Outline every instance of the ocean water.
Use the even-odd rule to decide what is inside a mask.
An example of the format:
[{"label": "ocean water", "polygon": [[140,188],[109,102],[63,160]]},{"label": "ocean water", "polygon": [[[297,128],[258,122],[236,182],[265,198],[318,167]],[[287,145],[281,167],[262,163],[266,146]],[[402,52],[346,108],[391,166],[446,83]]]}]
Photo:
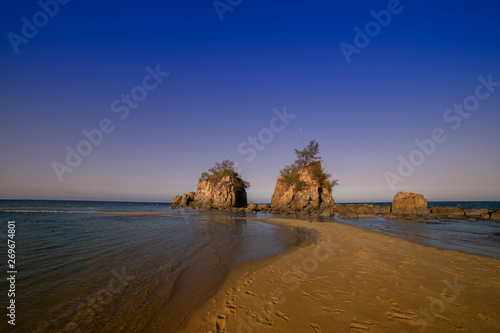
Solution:
[{"label": "ocean water", "polygon": [[[388,220],[381,218],[343,219],[335,217],[336,222],[337,221],[362,227],[382,232],[414,241],[419,243],[442,248],[464,251],[466,252],[500,258],[500,222],[496,221],[482,220],[477,220],[473,222],[463,219],[448,219],[444,220],[420,218],[412,221],[403,219],[397,220]],[[451,201],[449,202],[429,202],[427,207],[448,206],[456,206],[462,209],[486,208],[490,210],[500,209],[500,202],[484,201],[475,201],[461,202]],[[374,205],[391,205],[391,203],[371,203]]]},{"label": "ocean water", "polygon": [[[12,327],[2,320],[2,331],[17,332],[172,332],[179,327],[194,308],[204,302],[218,289],[232,267],[240,263],[278,254],[287,248],[301,244],[310,236],[305,229],[287,229],[244,218],[246,214],[215,211],[203,212],[185,209],[170,210],[168,204],[144,203],[58,201],[27,201],[5,200],[0,202],[1,237],[4,241],[2,267],[4,276],[1,280],[2,304],[8,304],[7,261],[7,221],[16,221],[16,326]],[[453,249],[500,258],[500,222],[486,221],[449,220],[445,221],[422,219],[418,221],[373,219],[343,220],[335,220],[383,232],[433,246]],[[460,202],[432,203],[428,206],[458,206],[462,208],[500,208],[500,202]],[[251,217],[271,217],[274,215],[259,213]],[[136,212],[160,213],[153,215],[137,215]],[[165,214],[161,212],[175,212],[178,214]]]},{"label": "ocean water", "polygon": [[[277,254],[289,247],[297,245],[307,238],[307,233],[280,228],[256,221],[250,221],[236,214],[224,212],[201,212],[184,209],[170,210],[168,204],[144,203],[57,201],[6,201],[0,201],[1,237],[4,241],[2,266],[5,276],[7,269],[7,221],[15,221],[16,263],[16,323],[15,328],[2,320],[3,327],[10,332],[143,332],[154,331],[171,332],[180,326],[191,311],[214,293],[223,281],[231,268],[239,263]],[[9,303],[5,293],[9,288],[4,275],[1,284],[3,306]],[[135,215],[134,212],[173,212],[178,214]]]}]

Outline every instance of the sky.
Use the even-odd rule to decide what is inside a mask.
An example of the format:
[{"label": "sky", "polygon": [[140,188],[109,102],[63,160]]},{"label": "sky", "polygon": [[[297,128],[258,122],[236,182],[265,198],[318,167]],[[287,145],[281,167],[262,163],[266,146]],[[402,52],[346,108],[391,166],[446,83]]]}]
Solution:
[{"label": "sky", "polygon": [[0,17],[0,199],[124,200],[169,202],[174,195],[195,191],[199,176],[217,161],[234,160],[243,179],[250,181],[249,201],[269,203],[280,168],[295,161],[294,149],[302,148],[301,129],[305,143],[315,139],[319,144],[324,169],[340,182],[332,194],[337,202],[362,202],[391,201],[398,190],[422,193],[430,201],[469,200],[500,200],[500,4],[495,1],[269,1],[250,0],[190,1],[128,1],[116,2],[65,0],[17,1],[4,2]]}]

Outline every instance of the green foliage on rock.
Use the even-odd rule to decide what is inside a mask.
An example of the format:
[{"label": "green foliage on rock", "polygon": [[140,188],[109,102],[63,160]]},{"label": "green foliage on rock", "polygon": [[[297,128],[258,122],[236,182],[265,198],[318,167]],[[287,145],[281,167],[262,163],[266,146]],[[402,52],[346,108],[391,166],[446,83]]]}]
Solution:
[{"label": "green foliage on rock", "polygon": [[304,188],[306,184],[304,181],[299,178],[298,171],[301,168],[298,168],[296,164],[291,164],[293,165],[287,165],[282,169],[280,171],[280,178],[281,176],[283,182],[289,186],[295,186],[297,190],[300,190]]},{"label": "green foliage on rock", "polygon": [[295,149],[296,159],[293,164],[287,165],[282,169],[280,171],[280,177],[284,183],[290,186],[295,186],[296,190],[300,191],[307,185],[299,176],[298,171],[303,168],[308,167],[308,171],[312,179],[318,181],[320,185],[326,188],[331,192],[333,187],[334,186],[338,185],[338,179],[330,180],[331,174],[325,172],[321,165],[321,158],[319,155],[319,145],[315,140],[311,140],[308,145],[302,150]]},{"label": "green foliage on rock", "polygon": [[244,181],[234,169],[235,167],[234,161],[228,159],[221,162],[223,163],[216,162],[214,167],[213,167],[208,170],[211,173],[203,172],[198,182],[206,181],[205,180],[215,184],[221,181],[225,176],[229,176],[232,178],[234,185],[237,190],[242,190],[250,187],[250,184],[246,181]]},{"label": "green foliage on rock", "polygon": [[311,140],[307,146],[302,150],[294,149],[295,153],[297,157],[296,161],[294,163],[299,169],[303,168],[307,166],[313,162],[320,162],[322,161],[319,155],[319,144],[315,140]]}]

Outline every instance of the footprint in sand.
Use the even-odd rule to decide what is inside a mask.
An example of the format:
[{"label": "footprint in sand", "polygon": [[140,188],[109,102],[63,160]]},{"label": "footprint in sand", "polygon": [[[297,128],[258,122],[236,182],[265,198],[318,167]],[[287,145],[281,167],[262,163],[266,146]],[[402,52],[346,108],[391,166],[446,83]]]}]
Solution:
[{"label": "footprint in sand", "polygon": [[485,315],[478,313],[477,312],[477,317],[480,319],[485,321],[489,323],[492,323],[492,320],[485,316]]},{"label": "footprint in sand", "polygon": [[391,320],[395,318],[398,319],[409,320],[413,320],[413,316],[415,314],[411,312],[404,312],[400,310],[395,308],[391,308],[392,312],[391,311],[387,311],[386,314]]},{"label": "footprint in sand", "polygon": [[319,325],[314,323],[309,323],[309,324],[314,331],[316,333],[322,333],[321,329]]},{"label": "footprint in sand", "polygon": [[338,309],[333,309],[329,307],[321,307],[322,310],[335,313],[339,313],[344,312],[344,310]]},{"label": "footprint in sand", "polygon": [[247,315],[253,318],[256,318],[256,316],[249,307],[245,312]]},{"label": "footprint in sand", "polygon": [[244,283],[244,286],[247,287],[254,281],[255,281],[255,278],[253,277],[251,278]]},{"label": "footprint in sand", "polygon": [[307,297],[309,297],[314,300],[318,300],[319,299],[306,292],[302,292],[302,296],[303,295]]},{"label": "footprint in sand", "polygon": [[217,333],[223,333],[227,332],[226,325],[226,316],[222,315],[219,315],[216,320],[216,325]]},{"label": "footprint in sand", "polygon": [[275,325],[274,324],[274,319],[270,316],[265,317],[267,318],[260,318],[262,317],[257,318],[257,322],[271,326]]},{"label": "footprint in sand", "polygon": [[329,285],[334,287],[335,285],[331,282],[327,280],[324,280],[323,282]]},{"label": "footprint in sand", "polygon": [[333,297],[329,291],[326,291],[316,290],[314,291],[322,297],[329,300],[333,299]]},{"label": "footprint in sand", "polygon": [[350,328],[360,330],[371,330],[371,328],[355,323],[351,323],[350,326]]},{"label": "footprint in sand", "polygon": [[289,320],[289,317],[281,312],[280,311],[276,311],[276,315],[281,318],[287,321]]},{"label": "footprint in sand", "polygon": [[227,310],[233,313],[235,312],[236,306],[232,301],[226,301],[225,307],[226,305],[226,310]]},{"label": "footprint in sand", "polygon": [[253,296],[257,296],[257,294],[249,290],[246,290],[245,293]]}]

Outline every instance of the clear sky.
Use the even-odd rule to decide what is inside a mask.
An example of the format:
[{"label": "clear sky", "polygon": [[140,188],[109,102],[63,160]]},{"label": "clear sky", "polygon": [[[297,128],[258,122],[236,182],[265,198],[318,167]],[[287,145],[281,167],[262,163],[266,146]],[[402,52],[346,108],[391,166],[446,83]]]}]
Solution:
[{"label": "clear sky", "polygon": [[91,200],[170,201],[173,195],[195,190],[198,177],[216,162],[229,158],[238,162],[242,177],[250,183],[249,200],[269,203],[280,167],[294,162],[293,148],[301,148],[300,127],[305,141],[318,140],[324,168],[340,181],[333,194],[337,202],[390,201],[398,190],[422,193],[430,200],[500,200],[500,4],[496,1],[275,1],[243,0],[199,1],[44,1],[4,1],[0,17],[0,199],[76,199]]}]

